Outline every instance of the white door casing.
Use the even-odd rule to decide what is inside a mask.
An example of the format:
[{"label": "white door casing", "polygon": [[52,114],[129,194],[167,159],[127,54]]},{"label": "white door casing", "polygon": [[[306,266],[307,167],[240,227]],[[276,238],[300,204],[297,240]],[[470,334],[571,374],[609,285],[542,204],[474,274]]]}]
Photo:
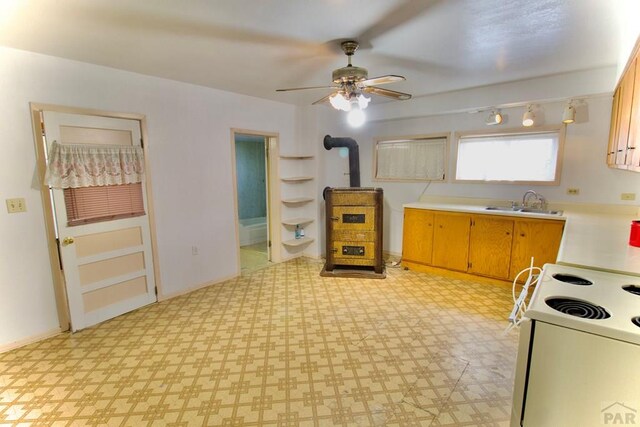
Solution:
[{"label": "white door casing", "polygon": [[[141,216],[73,226],[68,226],[63,190],[53,188],[53,201],[59,240],[59,249],[63,267],[72,331],[77,331],[157,301],[156,295],[147,196],[143,185],[143,200],[146,214]],[[59,143],[90,144],[141,145],[140,121],[136,120],[43,111],[47,149],[54,140]]]}]

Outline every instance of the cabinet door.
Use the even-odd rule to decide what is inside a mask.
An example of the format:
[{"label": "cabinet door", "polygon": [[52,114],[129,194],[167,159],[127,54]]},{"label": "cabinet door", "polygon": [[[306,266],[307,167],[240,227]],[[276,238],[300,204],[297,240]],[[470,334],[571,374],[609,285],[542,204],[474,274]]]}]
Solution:
[{"label": "cabinet door", "polygon": [[[512,281],[520,271],[530,266],[531,257],[534,257],[534,265],[541,268],[546,263],[555,263],[562,236],[564,225],[564,221],[540,220],[515,221],[510,273],[509,277]],[[526,280],[525,276],[522,281]]]},{"label": "cabinet door", "polygon": [[433,245],[433,229],[434,213],[428,210],[407,208],[404,212],[402,260],[405,260],[425,264],[431,264]]},{"label": "cabinet door", "polygon": [[618,144],[619,122],[620,96],[620,88],[617,88],[615,92],[613,97],[611,118],[609,139],[609,143],[607,151],[607,165],[616,165],[617,146]]},{"label": "cabinet door", "polygon": [[434,266],[466,272],[468,263],[470,220],[471,216],[468,214],[439,212],[434,214],[433,253],[432,262]]},{"label": "cabinet door", "polygon": [[631,122],[630,124],[628,142],[629,150],[627,157],[627,164],[634,167],[640,167],[640,59],[636,57],[635,64],[635,77],[634,90],[631,114]]},{"label": "cabinet door", "polygon": [[627,156],[629,132],[630,128],[634,86],[635,80],[635,66],[631,66],[625,74],[621,82],[620,89],[619,124],[616,159],[616,165],[625,165]]},{"label": "cabinet door", "polygon": [[469,250],[469,273],[498,278],[505,279],[509,278],[514,222],[512,219],[488,216],[473,216],[471,224]]}]

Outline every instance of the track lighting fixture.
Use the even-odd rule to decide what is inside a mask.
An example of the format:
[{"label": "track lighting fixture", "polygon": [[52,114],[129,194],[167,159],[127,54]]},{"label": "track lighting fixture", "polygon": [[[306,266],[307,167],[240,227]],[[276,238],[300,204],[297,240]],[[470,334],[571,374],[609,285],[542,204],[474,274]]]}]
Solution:
[{"label": "track lighting fixture", "polygon": [[522,121],[522,125],[526,127],[528,127],[533,126],[535,118],[535,116],[532,110],[532,106],[529,104],[527,107],[527,111],[524,113]]},{"label": "track lighting fixture", "polygon": [[498,111],[493,109],[485,121],[486,126],[487,125],[496,125],[502,123],[503,119],[503,118],[502,114]]},{"label": "track lighting fixture", "polygon": [[565,124],[570,124],[575,122],[575,117],[576,113],[575,108],[572,104],[572,103],[571,99],[567,104],[563,112],[562,122]]}]

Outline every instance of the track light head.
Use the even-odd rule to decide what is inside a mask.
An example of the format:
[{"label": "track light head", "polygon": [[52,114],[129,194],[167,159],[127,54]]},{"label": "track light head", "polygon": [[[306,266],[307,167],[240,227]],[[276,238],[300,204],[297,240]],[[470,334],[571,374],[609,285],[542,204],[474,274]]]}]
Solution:
[{"label": "track light head", "polygon": [[565,124],[570,124],[575,122],[575,117],[576,113],[574,105],[573,107],[571,100],[566,106],[563,112],[562,122]]},{"label": "track light head", "polygon": [[527,108],[527,111],[524,113],[522,121],[522,125],[526,127],[534,126],[533,125],[535,120],[535,116],[532,110],[532,106],[528,104]]},{"label": "track light head", "polygon": [[500,124],[503,122],[503,118],[502,114],[498,111],[494,110],[493,109],[485,121],[486,126],[487,125],[495,125]]}]

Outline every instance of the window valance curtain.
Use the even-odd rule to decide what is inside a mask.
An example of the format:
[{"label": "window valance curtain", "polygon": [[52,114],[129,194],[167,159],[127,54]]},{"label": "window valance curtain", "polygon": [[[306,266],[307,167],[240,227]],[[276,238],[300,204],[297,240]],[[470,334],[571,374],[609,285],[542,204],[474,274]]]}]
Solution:
[{"label": "window valance curtain", "polygon": [[120,146],[61,144],[54,141],[51,146],[49,154],[49,161],[45,177],[45,183],[54,188],[77,188],[99,186],[129,184],[142,182],[144,174],[144,160],[142,147],[132,146]]}]

